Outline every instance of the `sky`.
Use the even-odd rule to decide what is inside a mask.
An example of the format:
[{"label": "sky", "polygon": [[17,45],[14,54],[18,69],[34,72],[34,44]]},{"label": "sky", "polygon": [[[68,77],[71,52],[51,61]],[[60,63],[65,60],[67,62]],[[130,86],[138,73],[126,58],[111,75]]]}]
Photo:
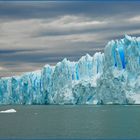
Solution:
[{"label": "sky", "polygon": [[103,2],[80,1],[75,2],[61,1],[46,1],[48,2],[40,1],[10,1],[0,1],[0,77],[7,76],[18,75],[26,72],[35,70],[40,69],[46,64],[54,65],[58,62],[66,58],[72,61],[77,61],[79,58],[87,53],[94,56],[94,53],[99,51],[103,52],[104,48],[108,41],[114,39],[118,39],[123,38],[125,34],[138,37],[140,34],[140,2],[116,2],[107,1]]}]

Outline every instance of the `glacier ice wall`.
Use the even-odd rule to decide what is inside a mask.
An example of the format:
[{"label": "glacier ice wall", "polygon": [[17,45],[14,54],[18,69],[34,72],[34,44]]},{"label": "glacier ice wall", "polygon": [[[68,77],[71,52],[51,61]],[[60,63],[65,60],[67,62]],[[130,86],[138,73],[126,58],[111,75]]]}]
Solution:
[{"label": "glacier ice wall", "polygon": [[62,62],[57,63],[56,66],[45,65],[41,70],[26,73],[20,76],[6,77],[0,79],[0,104],[139,104],[140,102],[140,38],[132,37],[125,35],[125,38],[118,40],[113,40],[108,43],[105,48],[104,53],[99,52],[94,54],[93,56],[88,55],[81,57],[79,61],[75,62],[71,62],[65,58]]}]

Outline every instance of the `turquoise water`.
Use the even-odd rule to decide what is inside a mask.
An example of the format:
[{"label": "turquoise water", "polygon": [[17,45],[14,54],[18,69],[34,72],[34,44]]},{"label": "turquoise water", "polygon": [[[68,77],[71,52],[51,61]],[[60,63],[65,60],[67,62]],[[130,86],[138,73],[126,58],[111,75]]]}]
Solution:
[{"label": "turquoise water", "polygon": [[0,138],[140,138],[140,106],[136,106],[132,105],[133,106],[113,105],[94,105],[63,105],[59,106],[53,105],[48,106],[36,105],[24,105],[26,106],[19,105],[15,106],[9,105],[11,106],[0,106],[0,110],[10,109],[12,108],[18,111],[15,113],[0,113]]}]

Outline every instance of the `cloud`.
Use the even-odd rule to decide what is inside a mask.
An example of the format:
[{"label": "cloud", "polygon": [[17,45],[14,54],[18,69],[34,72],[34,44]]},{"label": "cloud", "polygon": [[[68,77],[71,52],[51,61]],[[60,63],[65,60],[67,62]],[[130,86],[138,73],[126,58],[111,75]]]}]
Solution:
[{"label": "cloud", "polygon": [[[43,19],[33,19],[14,21],[8,21],[1,23],[1,27],[0,38],[1,38],[0,43],[1,44],[0,49],[3,50],[14,51],[17,53],[21,53],[21,51],[24,53],[31,50],[31,49],[34,51],[40,49],[44,49],[48,51],[46,52],[57,51],[61,51],[64,49],[61,47],[67,48],[69,51],[69,45],[67,44],[71,44],[74,42],[88,42],[90,41],[95,42],[99,41],[100,36],[95,32],[96,33],[88,33],[87,30],[93,30],[105,26],[106,22],[107,21],[94,21],[93,19],[82,17],[71,16],[66,15],[59,18],[55,18],[50,20],[50,21]],[[50,34],[51,33],[53,33],[54,31],[54,35]],[[9,48],[12,49],[12,50],[9,50]],[[0,52],[0,53],[4,53],[2,52],[4,51]]]},{"label": "cloud", "polygon": [[3,70],[5,69],[2,67],[0,67],[0,71]]},{"label": "cloud", "polygon": [[39,2],[40,1],[32,1],[26,2],[28,1],[22,1],[18,2],[18,1],[7,2],[1,1],[0,4],[0,19],[4,18],[5,19],[16,19],[14,20],[21,19],[40,18],[52,18],[64,15],[84,15],[85,17],[89,16],[95,19],[110,18],[111,16],[124,15],[127,17],[138,14],[139,12],[139,4],[136,3],[138,2],[110,2],[112,1],[106,2],[83,1],[69,2],[63,1],[59,2],[55,1],[46,1],[48,2],[43,1]]},{"label": "cloud", "polygon": [[136,16],[134,16],[128,19],[129,22],[132,23],[140,23],[140,15]]},{"label": "cloud", "polygon": [[0,2],[0,67],[5,68],[7,71],[1,70],[1,75],[11,75],[33,70],[41,68],[44,64],[48,63],[53,65],[60,61],[65,57],[71,60],[77,60],[83,55],[89,52],[91,56],[97,51],[103,51],[104,47],[110,39],[122,38],[126,34],[139,36],[140,32],[140,11],[139,6],[136,2],[126,3],[128,2],[123,3],[115,2],[116,3],[108,2],[103,3],[97,2],[61,2],[61,4],[57,2],[23,2]]}]

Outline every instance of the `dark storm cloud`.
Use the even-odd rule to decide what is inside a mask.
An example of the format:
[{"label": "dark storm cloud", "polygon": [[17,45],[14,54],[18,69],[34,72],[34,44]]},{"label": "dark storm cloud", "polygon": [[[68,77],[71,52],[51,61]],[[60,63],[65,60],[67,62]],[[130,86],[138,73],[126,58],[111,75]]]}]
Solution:
[{"label": "dark storm cloud", "polygon": [[63,1],[59,2],[52,1],[54,2],[33,1],[26,2],[24,1],[20,2],[14,1],[16,2],[1,1],[0,4],[0,76],[14,75],[22,72],[34,70],[40,68],[47,63],[53,65],[60,61],[65,57],[72,61],[76,61],[83,55],[87,53],[91,55],[98,51],[103,52],[104,47],[109,40],[123,38],[125,34],[139,36],[140,32],[140,2],[95,2],[87,1],[67,2]]},{"label": "dark storm cloud", "polygon": [[8,54],[12,55],[10,54],[16,54],[20,52],[25,52],[23,53],[30,52],[33,50],[29,49],[28,50],[26,49],[17,50],[19,49],[14,50],[12,49],[5,50],[3,49],[4,50],[0,49],[0,53],[1,57],[3,55],[10,55]]},{"label": "dark storm cloud", "polygon": [[[44,47],[44,49],[36,50],[0,50],[0,62],[8,62],[9,60],[15,62],[20,62],[25,63],[23,62],[30,63],[50,63],[52,64],[62,60],[65,58],[66,58],[72,61],[78,60],[81,56],[86,54],[86,53],[90,53],[88,54],[92,55],[99,50],[100,46],[103,46],[101,45],[96,43],[96,46],[93,50],[92,48],[94,44],[94,43],[90,42],[92,43],[88,42],[90,43],[81,43],[81,45],[74,49],[71,48],[76,47],[75,43],[69,45],[73,45],[71,46],[73,47],[69,46],[69,49],[65,50],[65,54],[63,51],[57,52],[53,51],[49,52],[46,51]],[[101,48],[100,51],[103,51],[103,48]],[[89,50],[85,53],[85,49],[87,50]],[[84,47],[86,44],[86,48]],[[81,50],[81,51],[78,50],[82,49]],[[79,46],[79,43],[78,44]]]},{"label": "dark storm cloud", "polygon": [[120,15],[120,13],[127,17],[132,16],[130,15],[135,15],[139,13],[139,2],[138,4],[135,2],[96,2],[83,1],[77,2],[44,2],[40,2],[36,1],[32,2],[31,1],[27,2],[21,1],[23,2],[19,2],[15,1],[17,2],[0,2],[0,17],[15,18],[15,19],[32,18],[50,18],[63,15],[74,15],[78,14],[82,15],[89,16],[96,18],[106,18],[115,15]]}]

